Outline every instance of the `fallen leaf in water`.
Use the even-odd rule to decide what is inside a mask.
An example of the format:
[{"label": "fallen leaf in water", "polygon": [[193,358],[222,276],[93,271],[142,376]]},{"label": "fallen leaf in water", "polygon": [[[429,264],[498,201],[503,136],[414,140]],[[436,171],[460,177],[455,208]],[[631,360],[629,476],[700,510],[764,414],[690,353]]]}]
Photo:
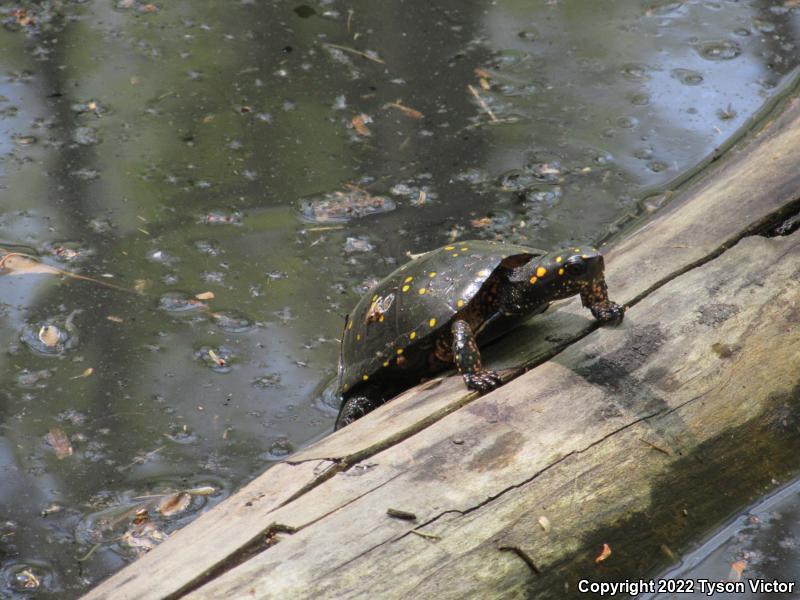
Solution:
[{"label": "fallen leaf in water", "polygon": [[60,331],[55,325],[43,325],[40,329],[38,333],[39,340],[47,347],[54,347],[60,342]]},{"label": "fallen leaf in water", "polygon": [[195,295],[195,298],[199,300],[208,300],[216,298],[214,293],[210,291],[206,291],[206,292],[199,293]]},{"label": "fallen leaf in water", "polygon": [[116,316],[112,315],[108,315],[106,318],[110,321],[117,323],[123,323],[123,318]]},{"label": "fallen leaf in water", "polygon": [[367,115],[362,113],[363,114],[358,115],[351,120],[353,126],[357,133],[363,136],[370,136],[371,134],[370,130],[366,125],[366,123],[371,123],[372,119]]},{"label": "fallen leaf in water", "polygon": [[479,219],[475,219],[471,221],[471,225],[476,228],[482,228],[487,227],[492,224],[492,218],[488,217],[483,217]]},{"label": "fallen leaf in water", "polygon": [[169,517],[183,512],[191,505],[191,495],[186,492],[177,492],[166,497],[161,500],[156,509],[161,515]]},{"label": "fallen leaf in water", "polygon": [[481,88],[485,91],[491,90],[491,86],[487,79],[483,78],[479,78],[479,84]]},{"label": "fallen leaf in water", "polygon": [[92,375],[94,369],[90,367],[86,369],[79,375],[75,376],[71,378],[72,380],[80,378],[86,378]]},{"label": "fallen leaf in water", "polygon": [[62,459],[73,454],[73,450],[68,436],[64,431],[57,427],[51,427],[48,434],[45,437],[45,441],[53,448],[58,459]]},{"label": "fallen leaf in water", "polygon": [[595,563],[598,564],[606,559],[611,556],[612,552],[610,546],[606,543],[604,543],[601,553],[595,558]]},{"label": "fallen leaf in water", "polygon": [[208,351],[208,355],[211,359],[213,361],[220,366],[225,366],[226,362],[225,359],[222,358],[215,353],[214,350],[209,349]]},{"label": "fallen leaf in water", "polygon": [[57,275],[87,281],[115,289],[119,289],[125,291],[124,289],[109,283],[46,265],[28,256],[17,253],[0,253],[0,274],[15,275],[42,274]]},{"label": "fallen leaf in water", "polygon": [[38,578],[30,570],[26,569],[16,574],[17,581],[21,584],[24,589],[38,589],[40,586],[40,582]]},{"label": "fallen leaf in water", "polygon": [[728,577],[728,581],[733,582],[737,582],[741,580],[743,572],[747,566],[747,562],[743,560],[732,562],[730,571]]},{"label": "fallen leaf in water", "polygon": [[[27,9],[15,9],[10,12],[10,15],[14,17],[19,25],[24,27],[35,24],[35,20],[34,16],[28,14]],[[38,581],[37,586],[38,588]]]}]

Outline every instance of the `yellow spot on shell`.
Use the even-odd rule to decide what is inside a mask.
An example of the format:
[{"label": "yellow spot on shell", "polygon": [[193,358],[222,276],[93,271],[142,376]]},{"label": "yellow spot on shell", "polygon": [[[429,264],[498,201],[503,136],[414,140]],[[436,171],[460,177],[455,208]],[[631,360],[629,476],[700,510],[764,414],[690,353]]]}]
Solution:
[{"label": "yellow spot on shell", "polygon": [[581,249],[579,248],[574,248],[574,252],[579,253],[581,252]]},{"label": "yellow spot on shell", "polygon": [[454,257],[458,257],[459,255],[459,253],[454,253],[450,256]]},{"label": "yellow spot on shell", "polygon": [[468,247],[466,246],[462,247],[460,249],[461,252],[465,252],[468,251]]},{"label": "yellow spot on shell", "polygon": [[566,270],[562,267],[563,268],[559,268],[558,273],[560,275],[564,275],[565,271]]},{"label": "yellow spot on shell", "polygon": [[590,258],[589,257],[589,256],[585,254],[580,257],[585,260]]},{"label": "yellow spot on shell", "polygon": [[388,362],[390,361],[386,361],[384,362],[383,363],[383,367],[388,367],[390,363]]},{"label": "yellow spot on shell", "polygon": [[349,387],[349,384],[344,384],[343,387],[343,391],[347,391]]},{"label": "yellow spot on shell", "polygon": [[359,334],[356,335],[356,340],[359,341],[361,340],[361,335]]},{"label": "yellow spot on shell", "polygon": [[369,376],[365,374],[362,377],[362,379],[363,381],[367,381],[369,378]]},{"label": "yellow spot on shell", "polygon": [[530,283],[531,284],[535,284],[538,278],[535,276],[533,276],[529,279]]},{"label": "yellow spot on shell", "polygon": [[433,328],[436,324],[436,322],[437,322],[435,318],[431,318],[429,321],[429,327]]},{"label": "yellow spot on shell", "polygon": [[378,299],[378,295],[377,294],[373,296],[371,300],[373,303]]},{"label": "yellow spot on shell", "polygon": [[429,272],[428,276],[431,278],[435,277],[437,273],[435,272]]},{"label": "yellow spot on shell", "polygon": [[457,300],[456,304],[459,308],[463,307],[465,303],[464,300],[460,299],[458,300]]},{"label": "yellow spot on shell", "polygon": [[[379,318],[379,322],[384,322],[385,316],[386,315],[381,314]],[[562,270],[563,272],[563,269]]]},{"label": "yellow spot on shell", "polygon": [[546,275],[547,274],[547,270],[543,267],[538,267],[536,273],[536,274],[538,277],[542,277]]},{"label": "yellow spot on shell", "polygon": [[426,288],[422,287],[424,288],[420,288],[418,291],[419,294],[422,295],[426,294],[427,291]]},{"label": "yellow spot on shell", "polygon": [[396,351],[397,355],[401,355],[403,354],[403,350],[402,348],[398,348]]},{"label": "yellow spot on shell", "polygon": [[563,259],[561,256],[557,256],[555,260],[556,263],[561,263]]},{"label": "yellow spot on shell", "polygon": [[408,285],[404,285],[402,288],[402,292],[407,292],[410,288],[410,286]]},{"label": "yellow spot on shell", "polygon": [[413,277],[411,276],[409,276],[405,278],[404,283],[408,283],[412,281],[413,279]]},{"label": "yellow spot on shell", "polygon": [[409,336],[410,339],[412,340],[416,338],[416,332],[411,332]]},{"label": "yellow spot on shell", "polygon": [[489,275],[490,273],[491,272],[487,269],[482,269],[484,270],[479,271],[478,275],[485,277]]},{"label": "yellow spot on shell", "polygon": [[450,251],[455,249],[455,247],[453,246],[447,246],[443,249]]}]

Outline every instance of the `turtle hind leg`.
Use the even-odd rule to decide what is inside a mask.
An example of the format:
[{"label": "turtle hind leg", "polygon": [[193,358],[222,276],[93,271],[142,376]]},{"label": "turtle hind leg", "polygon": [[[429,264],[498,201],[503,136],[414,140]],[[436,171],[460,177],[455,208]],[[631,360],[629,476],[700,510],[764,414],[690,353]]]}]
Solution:
[{"label": "turtle hind leg", "polygon": [[376,390],[368,390],[368,392],[346,398],[342,403],[335,423],[334,430],[338,430],[346,426],[385,403],[386,399],[383,395],[376,393]]},{"label": "turtle hind leg", "polygon": [[480,354],[471,327],[465,320],[455,320],[451,328],[453,339],[452,346],[453,358],[456,368],[463,377],[468,388],[484,393],[496,388],[502,384],[500,376],[494,371],[483,369]]}]

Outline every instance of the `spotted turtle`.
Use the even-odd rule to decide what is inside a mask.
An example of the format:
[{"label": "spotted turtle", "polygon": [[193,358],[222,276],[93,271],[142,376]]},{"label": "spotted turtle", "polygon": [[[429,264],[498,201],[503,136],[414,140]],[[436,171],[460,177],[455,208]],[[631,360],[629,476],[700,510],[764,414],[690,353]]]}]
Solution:
[{"label": "spotted turtle", "polygon": [[342,400],[335,427],[340,429],[431,374],[454,365],[470,389],[486,392],[501,384],[498,373],[483,368],[477,342],[501,334],[522,319],[545,310],[550,302],[580,294],[583,303],[598,321],[616,323],[622,320],[625,309],[608,299],[603,258],[595,248],[575,247],[548,252],[532,248],[489,241],[474,240],[454,243],[424,254],[401,266],[373,287],[346,318],[340,351],[337,391]]}]

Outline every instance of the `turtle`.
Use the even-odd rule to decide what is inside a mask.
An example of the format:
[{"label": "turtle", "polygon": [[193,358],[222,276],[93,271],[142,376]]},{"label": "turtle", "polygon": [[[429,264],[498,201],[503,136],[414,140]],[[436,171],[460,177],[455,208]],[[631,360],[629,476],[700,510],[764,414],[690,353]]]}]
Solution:
[{"label": "turtle", "polygon": [[550,302],[580,294],[583,305],[602,323],[619,323],[624,315],[624,308],[609,300],[604,274],[604,258],[596,248],[577,246],[548,251],[493,241],[470,240],[450,244],[420,255],[398,268],[371,288],[346,317],[340,349],[336,393],[342,400],[334,429],[342,428],[433,373],[455,366],[469,389],[485,393],[501,385],[500,375],[482,366],[478,343],[497,337],[525,318],[543,312]]}]

